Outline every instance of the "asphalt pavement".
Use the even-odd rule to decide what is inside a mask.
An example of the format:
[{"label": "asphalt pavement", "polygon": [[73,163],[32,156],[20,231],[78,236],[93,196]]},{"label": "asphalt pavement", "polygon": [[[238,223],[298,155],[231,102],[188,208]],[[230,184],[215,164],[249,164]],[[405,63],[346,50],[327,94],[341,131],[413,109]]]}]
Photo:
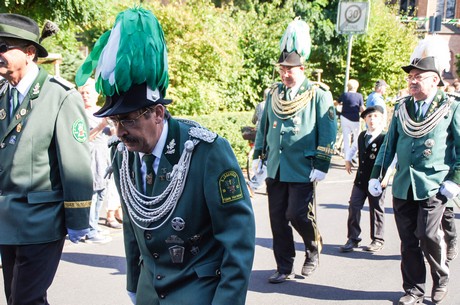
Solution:
[{"label": "asphalt pavement", "polygon": [[[317,205],[318,223],[323,237],[324,245],[320,258],[320,265],[314,274],[308,277],[301,276],[300,272],[304,259],[303,244],[299,236],[295,235],[297,254],[295,262],[296,278],[281,284],[269,284],[266,279],[275,271],[275,263],[271,249],[272,243],[270,227],[268,218],[267,199],[263,189],[256,192],[252,199],[256,220],[256,254],[247,297],[246,305],[317,305],[330,304],[357,305],[361,304],[372,305],[395,304],[402,295],[402,282],[400,268],[399,238],[395,226],[391,204],[391,187],[387,190],[386,203],[386,225],[385,234],[386,240],[384,249],[374,254],[358,249],[350,253],[339,253],[339,246],[346,242],[346,224],[348,203],[354,176],[346,173],[341,159],[335,158],[326,179],[317,185]],[[124,256],[122,231],[108,228],[113,240],[105,245],[66,242],[60,265],[54,281],[48,292],[50,305],[131,305],[125,289],[126,266]],[[449,286],[449,294],[443,305],[460,305],[460,257],[451,263],[451,278]],[[363,210],[361,222],[362,228],[362,248],[370,243],[369,230],[369,212],[366,204]],[[426,289],[428,294],[423,304],[433,304],[430,299],[431,277],[428,273]],[[198,291],[195,300],[187,304],[201,305]],[[460,227],[460,214],[456,213],[456,225]],[[5,297],[0,295],[0,305],[6,305]],[[0,279],[0,286],[4,281]]]}]

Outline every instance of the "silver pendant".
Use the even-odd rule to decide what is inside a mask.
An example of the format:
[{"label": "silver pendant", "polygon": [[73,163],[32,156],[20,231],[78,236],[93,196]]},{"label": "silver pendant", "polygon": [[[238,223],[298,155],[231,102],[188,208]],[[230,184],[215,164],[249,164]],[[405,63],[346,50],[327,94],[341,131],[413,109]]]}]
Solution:
[{"label": "silver pendant", "polygon": [[181,246],[176,245],[169,248],[170,258],[171,256],[172,263],[182,263],[183,261],[184,256],[185,248]]}]

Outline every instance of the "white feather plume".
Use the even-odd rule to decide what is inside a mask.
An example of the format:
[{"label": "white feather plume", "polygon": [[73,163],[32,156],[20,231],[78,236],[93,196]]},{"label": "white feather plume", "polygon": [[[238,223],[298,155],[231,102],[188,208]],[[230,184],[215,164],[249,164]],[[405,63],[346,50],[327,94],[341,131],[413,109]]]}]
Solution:
[{"label": "white feather plume", "polygon": [[112,86],[115,82],[115,75],[116,59],[118,51],[120,39],[120,23],[118,22],[111,32],[108,41],[101,54],[100,59],[97,66],[95,74],[96,80],[100,75],[103,79],[108,80]]},{"label": "white feather plume", "polygon": [[451,57],[447,41],[435,35],[427,37],[419,42],[417,46],[414,50],[410,58],[410,62],[412,63],[414,59],[421,59],[427,57],[434,57],[437,70],[441,73],[445,70],[447,73],[450,69],[450,61]]},{"label": "white feather plume", "polygon": [[281,52],[285,51],[290,52],[296,51],[299,55],[305,59],[305,60],[309,58],[311,49],[311,44],[310,29],[307,23],[303,21],[297,16],[294,21],[290,22],[282,37],[280,41],[280,50]]}]

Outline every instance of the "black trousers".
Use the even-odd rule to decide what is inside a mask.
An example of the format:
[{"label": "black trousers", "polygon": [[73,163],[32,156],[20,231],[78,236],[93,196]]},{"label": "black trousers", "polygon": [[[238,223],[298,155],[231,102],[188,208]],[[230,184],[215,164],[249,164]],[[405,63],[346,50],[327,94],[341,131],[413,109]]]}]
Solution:
[{"label": "black trousers", "polygon": [[53,281],[61,256],[65,238],[52,242],[40,244],[24,245],[0,245],[0,250],[2,258],[4,283],[4,289],[8,305],[48,305],[47,296],[47,291]]},{"label": "black trousers", "polygon": [[360,235],[362,230],[360,225],[361,215],[361,211],[367,198],[369,204],[370,218],[370,236],[372,240],[384,241],[384,221],[385,216],[384,207],[385,193],[386,189],[384,189],[381,195],[377,197],[370,195],[367,190],[363,190],[355,185],[353,186],[349,202],[347,226],[348,231],[347,238],[357,242],[361,241]]},{"label": "black trousers", "polygon": [[442,225],[445,235],[445,240],[448,245],[451,241],[455,241],[457,239],[457,235],[455,223],[455,218],[454,207],[446,207],[443,216],[442,221]]},{"label": "black trousers", "polygon": [[292,272],[295,253],[295,247],[291,225],[301,236],[305,245],[306,257],[314,257],[318,252],[317,244],[315,241],[315,234],[317,229],[313,204],[313,183],[293,183],[281,182],[277,179],[267,178],[266,180],[268,197],[270,222],[273,236],[273,248],[278,272],[287,274]]},{"label": "black trousers", "polygon": [[410,197],[406,200],[393,198],[393,205],[396,223],[401,242],[401,268],[403,280],[403,288],[406,292],[421,296],[425,294],[426,270],[424,259],[425,256],[430,266],[433,285],[442,285],[447,284],[449,276],[449,270],[446,257],[446,243],[444,239],[444,233],[441,225],[441,221],[445,208],[446,198],[438,193],[434,196],[425,200],[414,201],[411,188],[408,193]]}]

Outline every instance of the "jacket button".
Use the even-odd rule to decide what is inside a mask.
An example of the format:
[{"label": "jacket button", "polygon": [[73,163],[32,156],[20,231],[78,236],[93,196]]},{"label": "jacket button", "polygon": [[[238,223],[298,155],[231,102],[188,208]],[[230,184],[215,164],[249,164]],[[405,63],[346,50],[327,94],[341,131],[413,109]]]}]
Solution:
[{"label": "jacket button", "polygon": [[151,240],[152,238],[152,237],[151,233],[145,233],[145,237],[147,240]]},{"label": "jacket button", "polygon": [[159,254],[157,253],[153,253],[153,255],[152,255],[154,259],[158,259],[159,258]]},{"label": "jacket button", "polygon": [[219,269],[217,269],[215,273],[216,273],[217,276],[220,276],[221,274],[221,270]]},{"label": "jacket button", "polygon": [[165,277],[161,275],[157,275],[156,278],[158,280],[160,280],[164,278]]},{"label": "jacket button", "polygon": [[161,299],[165,299],[166,295],[164,294],[159,294],[159,296]]},{"label": "jacket button", "polygon": [[285,133],[285,131],[283,131],[282,130],[281,135],[284,135]]}]

